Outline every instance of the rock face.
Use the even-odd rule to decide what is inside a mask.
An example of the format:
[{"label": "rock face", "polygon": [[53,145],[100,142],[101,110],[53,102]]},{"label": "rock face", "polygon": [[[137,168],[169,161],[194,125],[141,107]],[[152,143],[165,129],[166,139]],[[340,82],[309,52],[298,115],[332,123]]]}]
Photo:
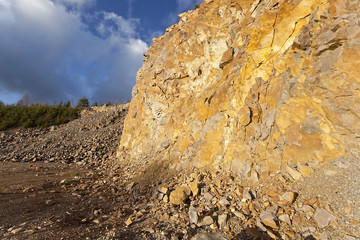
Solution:
[{"label": "rock face", "polygon": [[245,177],[258,176],[286,168],[291,164],[295,171],[303,166],[318,167],[339,156],[359,153],[360,121],[360,13],[358,0],[298,0],[294,1],[276,0],[255,1],[251,0],[205,0],[198,9],[181,14],[179,23],[168,28],[163,36],[157,39],[145,55],[144,63],[137,75],[137,83],[133,90],[133,97],[126,120],[118,156],[137,162],[163,160],[171,165],[185,167],[192,166],[214,168],[220,166]]}]

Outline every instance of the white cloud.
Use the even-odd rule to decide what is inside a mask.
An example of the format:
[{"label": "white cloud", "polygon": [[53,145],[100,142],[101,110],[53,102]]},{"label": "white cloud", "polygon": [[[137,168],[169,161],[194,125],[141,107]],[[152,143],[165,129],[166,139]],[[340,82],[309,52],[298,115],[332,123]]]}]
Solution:
[{"label": "white cloud", "polygon": [[58,3],[62,4],[66,6],[74,7],[80,9],[78,8],[82,8],[89,7],[95,5],[96,1],[97,0],[52,0]]},{"label": "white cloud", "polygon": [[27,93],[33,101],[49,102],[72,99],[76,99],[85,95],[96,101],[104,102],[110,100],[120,98],[126,100],[131,97],[131,89],[135,83],[136,70],[142,65],[142,52],[146,51],[148,47],[145,42],[138,38],[137,30],[137,20],[124,18],[113,13],[100,13],[97,17],[98,26],[97,30],[102,33],[100,37],[88,31],[89,27],[82,22],[81,11],[75,12],[71,11],[63,4],[76,4],[83,7],[92,1],[63,0],[54,2],[49,0],[0,0],[0,87],[1,91],[0,98],[4,98],[4,92],[8,93],[8,99]]},{"label": "white cloud", "polygon": [[0,0],[0,22],[4,22],[4,23],[8,22],[12,22],[14,21],[14,17],[11,11],[10,7],[11,7],[10,3],[6,0]]},{"label": "white cloud", "polygon": [[[111,12],[102,12],[104,19],[104,20],[113,22],[116,26],[116,28],[110,28],[108,29],[110,33],[114,33],[115,32],[128,35],[128,36],[132,36],[136,34],[136,27],[139,22],[139,20],[137,19],[127,19],[123,18],[123,17]],[[104,24],[103,21],[102,24]]]}]

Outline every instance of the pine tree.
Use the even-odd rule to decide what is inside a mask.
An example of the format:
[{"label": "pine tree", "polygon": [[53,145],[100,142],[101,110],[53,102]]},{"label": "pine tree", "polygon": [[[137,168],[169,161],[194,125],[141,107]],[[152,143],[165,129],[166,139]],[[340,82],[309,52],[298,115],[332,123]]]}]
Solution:
[{"label": "pine tree", "polygon": [[77,108],[82,108],[80,109],[88,108],[90,106],[89,101],[85,96],[84,97],[79,99],[77,106]]}]

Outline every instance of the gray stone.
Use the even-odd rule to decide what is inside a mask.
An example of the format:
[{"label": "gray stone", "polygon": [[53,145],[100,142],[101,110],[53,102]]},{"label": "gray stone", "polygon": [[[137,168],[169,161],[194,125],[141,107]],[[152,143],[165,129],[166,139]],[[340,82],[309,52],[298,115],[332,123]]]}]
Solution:
[{"label": "gray stone", "polygon": [[213,198],[213,196],[208,192],[207,191],[204,195],[205,200],[207,201],[211,201]]},{"label": "gray stone", "polygon": [[219,203],[221,206],[225,206],[230,205],[229,201],[226,199],[224,198],[220,200]]},{"label": "gray stone", "polygon": [[226,238],[220,233],[201,233],[196,235],[190,240],[225,240],[228,238]]},{"label": "gray stone", "polygon": [[199,226],[208,226],[214,223],[214,221],[212,217],[210,216],[205,216],[198,225]]},{"label": "gray stone", "polygon": [[314,219],[316,223],[317,223],[319,227],[324,228],[322,227],[327,227],[332,221],[336,220],[336,217],[330,213],[326,210],[322,208],[317,208],[315,213],[314,215]]},{"label": "gray stone", "polygon": [[260,218],[263,224],[274,229],[278,228],[277,227],[277,225],[275,221],[275,216],[272,212],[266,211],[264,211],[260,213]]},{"label": "gray stone", "polygon": [[281,220],[283,222],[288,223],[286,224],[291,225],[291,221],[289,215],[288,214],[284,214],[279,216],[279,220]]},{"label": "gray stone", "polygon": [[222,229],[226,228],[227,224],[227,214],[221,214],[223,215],[219,215],[218,220],[218,224],[220,229]]},{"label": "gray stone", "polygon": [[250,190],[244,189],[243,194],[243,198],[244,198],[248,200],[252,200],[252,196],[250,192],[248,191]]},{"label": "gray stone", "polygon": [[194,223],[195,224],[199,223],[198,222],[198,208],[194,207],[195,206],[190,206],[188,214],[189,214],[190,224]]},{"label": "gray stone", "polygon": [[301,173],[294,169],[288,166],[287,167],[286,169],[288,173],[294,180],[298,180],[302,177]]}]

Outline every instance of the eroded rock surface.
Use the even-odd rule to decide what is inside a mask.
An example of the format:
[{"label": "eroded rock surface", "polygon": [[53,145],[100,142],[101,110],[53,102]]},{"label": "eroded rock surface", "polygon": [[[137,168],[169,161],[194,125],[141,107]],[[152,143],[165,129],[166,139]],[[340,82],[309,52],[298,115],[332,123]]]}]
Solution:
[{"label": "eroded rock surface", "polygon": [[179,23],[170,27],[163,36],[155,40],[145,56],[144,63],[137,75],[137,83],[133,91],[133,99],[127,116],[119,150],[119,157],[136,162],[152,162],[162,160],[170,165],[184,167],[192,166],[229,169],[243,177],[249,177],[256,181],[264,175],[281,170],[296,178],[310,174],[313,170],[338,157],[346,155],[350,152],[356,155],[359,149],[360,123],[359,119],[360,105],[360,13],[358,0],[331,1],[319,0],[300,0],[296,1],[274,0],[257,1],[243,0],[206,0],[199,9],[181,14]]}]

